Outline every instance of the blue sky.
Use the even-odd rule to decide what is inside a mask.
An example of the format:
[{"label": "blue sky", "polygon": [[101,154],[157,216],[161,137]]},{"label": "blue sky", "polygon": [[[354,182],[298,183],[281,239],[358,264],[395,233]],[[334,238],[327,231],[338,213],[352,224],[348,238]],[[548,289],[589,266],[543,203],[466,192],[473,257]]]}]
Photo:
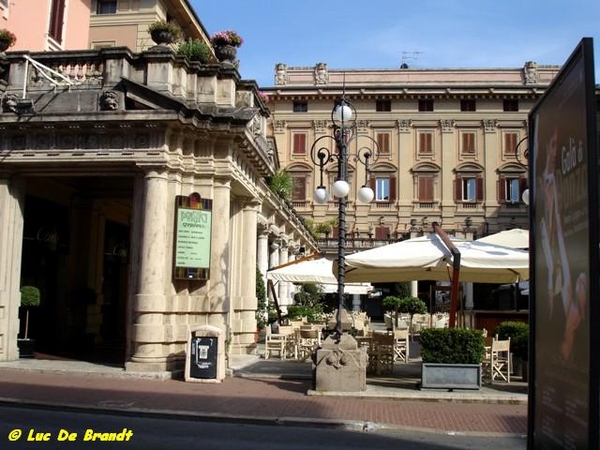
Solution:
[{"label": "blue sky", "polygon": [[261,87],[274,86],[274,64],[281,62],[291,66],[311,66],[320,61],[335,69],[368,68],[397,68],[403,61],[417,68],[522,67],[526,61],[535,61],[539,64],[563,64],[583,37],[593,37],[596,83],[600,83],[600,0],[424,0],[413,2],[398,0],[371,0],[364,2],[333,0],[228,0],[224,3],[206,0],[189,0],[209,34],[228,29],[235,29],[246,40],[238,52],[241,76],[245,79],[255,79]]}]

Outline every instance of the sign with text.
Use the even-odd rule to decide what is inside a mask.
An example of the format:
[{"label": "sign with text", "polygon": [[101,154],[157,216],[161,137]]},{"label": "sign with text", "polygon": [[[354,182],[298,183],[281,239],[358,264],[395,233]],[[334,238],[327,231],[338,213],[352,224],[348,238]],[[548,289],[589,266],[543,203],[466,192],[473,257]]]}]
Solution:
[{"label": "sign with text", "polygon": [[597,370],[599,357],[592,345],[596,341],[598,310],[596,304],[599,292],[598,283],[598,153],[596,145],[596,116],[592,40],[588,38],[582,40],[529,116],[531,152],[529,183],[533,193],[530,223],[531,231],[531,320],[533,342],[531,354],[533,360],[529,402],[529,449],[579,449],[598,448],[598,375]]},{"label": "sign with text", "polygon": [[175,259],[175,279],[207,280],[209,276],[212,230],[212,200],[201,198],[199,194],[194,193],[189,196],[177,196],[176,202]]}]

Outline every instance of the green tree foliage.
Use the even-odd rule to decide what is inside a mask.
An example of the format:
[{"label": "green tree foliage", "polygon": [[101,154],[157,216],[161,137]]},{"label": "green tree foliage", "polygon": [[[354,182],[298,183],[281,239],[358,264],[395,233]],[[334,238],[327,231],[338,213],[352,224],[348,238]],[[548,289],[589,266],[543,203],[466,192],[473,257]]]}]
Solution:
[{"label": "green tree foliage", "polygon": [[281,198],[286,201],[291,201],[293,189],[293,181],[291,175],[287,172],[281,169],[272,176],[268,178],[267,183],[269,187],[275,194]]}]

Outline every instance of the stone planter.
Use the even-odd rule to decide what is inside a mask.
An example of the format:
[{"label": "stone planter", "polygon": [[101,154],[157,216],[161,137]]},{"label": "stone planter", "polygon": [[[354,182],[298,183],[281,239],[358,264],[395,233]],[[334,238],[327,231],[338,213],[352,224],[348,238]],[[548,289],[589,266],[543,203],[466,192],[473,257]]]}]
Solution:
[{"label": "stone planter", "polygon": [[18,342],[19,356],[21,358],[34,358],[34,354],[35,340],[33,339],[18,339],[17,344]]},{"label": "stone planter", "polygon": [[237,47],[230,45],[219,45],[214,47],[216,57],[219,61],[224,62],[228,62],[234,64],[237,58]]},{"label": "stone planter", "polygon": [[442,389],[452,390],[455,389],[473,389],[477,390],[481,388],[482,369],[481,364],[452,364],[430,363],[422,363],[421,388]]},{"label": "stone planter", "polygon": [[154,42],[159,45],[166,45],[174,43],[177,39],[174,33],[166,29],[156,29],[151,32],[151,37]]}]

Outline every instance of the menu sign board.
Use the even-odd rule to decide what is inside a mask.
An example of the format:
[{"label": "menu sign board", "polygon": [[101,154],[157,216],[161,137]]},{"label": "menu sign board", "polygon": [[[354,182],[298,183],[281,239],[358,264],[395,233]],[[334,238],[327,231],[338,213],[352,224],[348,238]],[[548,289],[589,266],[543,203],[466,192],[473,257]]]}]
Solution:
[{"label": "menu sign board", "polygon": [[194,193],[189,196],[177,196],[176,205],[175,254],[175,279],[189,279],[204,280],[209,278],[212,229],[212,199],[202,199],[199,194]]}]

